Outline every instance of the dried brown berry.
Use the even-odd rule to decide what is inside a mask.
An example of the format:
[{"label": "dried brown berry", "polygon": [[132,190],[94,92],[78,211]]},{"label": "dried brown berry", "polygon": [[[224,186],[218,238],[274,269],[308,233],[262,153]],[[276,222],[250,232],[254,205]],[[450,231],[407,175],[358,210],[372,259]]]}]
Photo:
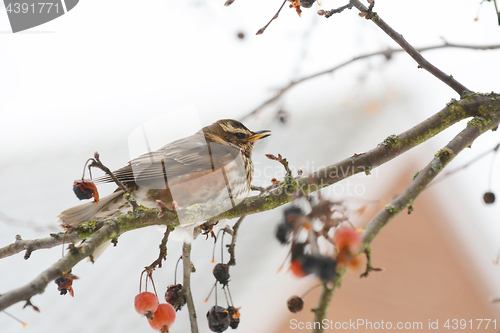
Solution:
[{"label": "dried brown berry", "polygon": [[94,199],[93,203],[98,203],[99,201],[99,195],[96,187],[92,180],[85,180],[81,179],[83,180],[78,180],[74,181],[73,190],[75,194],[80,200],[89,199],[93,197]]},{"label": "dried brown berry", "polygon": [[182,284],[178,284],[174,285],[169,285],[165,293],[165,301],[175,307],[175,311],[179,311],[186,303],[185,299],[183,302],[181,302],[176,308],[175,305],[177,302],[179,297],[178,293],[182,290]]},{"label": "dried brown berry", "polygon": [[302,212],[301,208],[294,206],[293,206],[284,210],[285,222],[291,223],[295,223],[299,217],[304,215],[303,210]]},{"label": "dried brown berry", "polygon": [[325,10],[321,9],[319,10],[318,10],[317,14],[321,16],[324,16],[325,14]]},{"label": "dried brown berry", "polygon": [[219,306],[213,306],[207,313],[207,318],[210,330],[214,332],[222,332],[226,330],[230,325],[230,317],[227,311],[223,308]]},{"label": "dried brown berry", "polygon": [[336,269],[337,262],[330,258],[317,255],[313,255],[305,254],[300,259],[302,265],[302,269],[305,274],[314,274],[321,279],[326,280],[332,280],[337,276]]},{"label": "dried brown berry", "polygon": [[69,292],[69,293],[73,298],[74,296],[74,291],[72,287],[72,281],[78,279],[78,277],[76,276],[71,274],[71,271],[67,272],[63,272],[62,276],[61,276],[55,280],[55,282],[58,286],[58,290],[59,290],[61,295],[64,295]]},{"label": "dried brown berry", "polygon": [[483,197],[484,202],[487,204],[491,204],[495,202],[495,194],[492,192],[486,192]]},{"label": "dried brown berry", "polygon": [[293,226],[291,223],[283,222],[278,225],[278,227],[276,231],[276,236],[282,245],[289,243],[289,239],[292,231]]},{"label": "dried brown berry", "polygon": [[295,295],[293,296],[292,296],[288,299],[287,304],[289,311],[293,313],[300,312],[303,308],[304,304],[303,300],[299,296]]},{"label": "dried brown berry", "polygon": [[316,0],[300,0],[300,6],[301,6],[305,8],[310,8]]},{"label": "dried brown berry", "polygon": [[228,312],[230,319],[230,327],[233,329],[237,329],[238,326],[240,322],[240,316],[239,309],[241,308],[236,308],[232,306],[230,306],[225,310]]},{"label": "dried brown berry", "polygon": [[227,285],[230,277],[229,272],[229,265],[220,263],[214,267],[213,272],[214,276],[218,282],[225,286]]}]

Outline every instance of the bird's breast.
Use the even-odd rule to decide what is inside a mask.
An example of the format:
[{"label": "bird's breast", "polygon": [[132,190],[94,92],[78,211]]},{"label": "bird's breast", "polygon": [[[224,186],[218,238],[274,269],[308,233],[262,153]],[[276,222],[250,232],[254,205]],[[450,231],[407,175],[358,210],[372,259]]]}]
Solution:
[{"label": "bird's breast", "polygon": [[138,202],[146,206],[153,207],[156,205],[156,200],[161,200],[168,204],[174,201],[181,207],[187,207],[194,204],[200,204],[232,200],[236,205],[240,201],[248,196],[253,172],[252,161],[241,155],[222,167],[214,170],[202,170],[185,174],[168,180],[164,188],[159,188],[149,189],[139,188],[135,195]]}]

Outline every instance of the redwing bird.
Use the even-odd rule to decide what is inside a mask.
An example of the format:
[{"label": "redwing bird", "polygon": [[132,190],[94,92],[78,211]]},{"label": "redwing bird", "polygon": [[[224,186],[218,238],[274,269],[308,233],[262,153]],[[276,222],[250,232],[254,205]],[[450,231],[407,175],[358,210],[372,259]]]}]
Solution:
[{"label": "redwing bird", "polygon": [[[160,200],[171,207],[174,200],[179,207],[186,207],[196,203],[207,203],[221,201],[228,198],[232,201],[248,196],[253,175],[252,151],[255,142],[270,135],[270,130],[253,132],[236,120],[224,119],[203,128],[191,136],[172,142],[153,152],[144,154],[130,161],[128,165],[113,172],[116,177],[125,184],[139,204],[149,207],[156,207],[156,200]],[[74,227],[83,222],[91,220],[101,220],[126,213],[130,208],[123,195],[123,191],[118,189],[113,193],[103,198],[97,203],[88,203],[65,210],[58,216],[63,223]],[[94,179],[94,183],[108,183],[112,181],[109,175]]]}]

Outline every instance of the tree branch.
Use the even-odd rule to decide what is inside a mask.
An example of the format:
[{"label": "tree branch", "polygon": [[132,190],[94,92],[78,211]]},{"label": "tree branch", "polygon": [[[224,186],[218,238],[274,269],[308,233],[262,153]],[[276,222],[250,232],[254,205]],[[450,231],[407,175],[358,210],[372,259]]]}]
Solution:
[{"label": "tree branch", "polygon": [[[345,274],[346,270],[345,268],[337,268],[337,275],[332,283],[330,282],[320,281],[323,289],[319,299],[317,308],[313,309],[315,316],[315,324],[313,329],[313,333],[323,333],[323,328],[322,321],[325,319],[328,312],[330,302],[336,289],[340,287],[340,284]],[[316,323],[320,323],[320,325],[316,325]]]},{"label": "tree branch", "polygon": [[0,311],[5,309],[11,305],[24,300],[30,300],[31,297],[44,291],[49,282],[50,282],[61,276],[63,272],[67,272],[79,262],[93,253],[95,249],[105,242],[107,240],[112,238],[113,234],[117,232],[117,223],[107,223],[93,234],[87,241],[83,243],[81,247],[69,251],[65,256],[43,272],[28,284],[24,286],[1,295],[0,298]]},{"label": "tree branch", "polygon": [[471,91],[456,80],[450,75],[446,74],[426,60],[417,50],[404,39],[402,35],[398,33],[380,18],[377,13],[373,12],[366,7],[358,0],[350,0],[351,4],[363,13],[367,14],[366,18],[370,19],[398,44],[419,64],[419,68],[423,68],[446,84],[458,93],[460,97],[462,97],[467,94],[471,93]]},{"label": "tree branch", "polygon": [[191,329],[191,333],[198,333],[197,317],[192,296],[190,285],[190,277],[193,270],[192,264],[190,259],[191,247],[191,243],[184,243],[182,248],[183,270],[183,288],[181,292],[183,296],[186,301],[189,314]]},{"label": "tree branch", "polygon": [[232,266],[236,265],[235,254],[235,249],[236,241],[238,233],[238,230],[246,215],[242,215],[234,225],[232,229],[232,239],[230,244],[226,245],[228,249],[228,251],[230,255],[230,259],[227,264],[227,265]]},{"label": "tree branch", "polygon": [[476,117],[468,123],[466,128],[462,131],[442,149],[436,154],[434,158],[425,168],[421,170],[407,189],[382,210],[369,222],[362,235],[365,243],[371,243],[377,234],[382,230],[384,226],[403,210],[411,206],[417,197],[442,170],[453,159],[464,149],[471,146],[475,139],[485,132],[498,127],[500,118],[500,109],[498,109],[488,117]]},{"label": "tree branch", "polygon": [[[135,211],[103,221],[89,221],[80,224],[74,231],[80,239],[86,239],[80,251],[70,252],[29,284],[23,287],[0,296],[0,310],[22,300],[26,300],[44,290],[47,284],[69,270],[84,258],[92,254],[95,249],[107,240],[115,239],[125,232],[153,225],[166,225],[171,229],[179,224],[177,213],[182,213],[185,223],[197,224],[207,221],[213,223],[221,219],[230,219],[274,209],[291,201],[298,190],[307,194],[361,172],[368,173],[374,168],[396,157],[432,137],[461,120],[474,116],[464,134],[473,138],[498,124],[500,108],[500,95],[492,94],[471,94],[459,101],[453,100],[443,109],[414,127],[399,135],[391,135],[375,148],[363,154],[356,154],[342,161],[319,170],[308,177],[297,177],[294,186],[283,186],[274,187],[262,194],[244,199],[240,204],[230,210],[226,210],[226,202],[193,206],[172,211],[165,211],[163,216],[158,217],[158,209],[140,206]],[[401,211],[401,203],[397,203],[393,213]],[[456,154],[459,150],[453,144],[450,149]],[[380,229],[380,225],[377,225],[372,233]]]},{"label": "tree branch", "polygon": [[18,239],[13,243],[6,246],[0,249],[0,259],[16,254],[22,251],[26,250],[26,254],[25,257],[32,253],[33,251],[41,249],[47,249],[52,248],[61,244],[64,242],[73,242],[79,240],[78,234],[66,234],[63,232],[59,232],[61,233],[53,234],[49,237],[38,239],[30,240],[26,240]]},{"label": "tree branch", "polygon": [[167,227],[164,236],[159,246],[160,251],[159,254],[158,258],[150,265],[145,270],[152,271],[156,269],[156,267],[161,268],[162,266],[162,260],[166,260],[167,254],[167,242],[169,237],[170,231],[168,225]]},{"label": "tree branch", "polygon": [[106,173],[117,185],[125,194],[124,197],[129,203],[132,207],[134,211],[135,210],[139,207],[135,199],[130,194],[128,189],[110,170],[110,169],[105,166],[100,160],[98,152],[95,152],[92,161],[91,167],[96,167],[100,169]]},{"label": "tree branch", "polygon": [[[293,87],[301,83],[323,75],[332,73],[339,69],[357,61],[375,56],[383,56],[387,59],[391,58],[393,54],[405,51],[404,49],[398,49],[388,48],[388,49],[375,52],[369,53],[355,57],[329,69],[324,70],[304,77],[295,81],[290,82],[288,85],[282,88],[271,98],[267,100],[242,118],[241,121],[251,116],[259,113],[264,107],[277,101],[289,90]],[[474,45],[458,44],[445,42],[444,44],[440,45],[419,48],[415,49],[419,52],[422,52],[445,48],[459,48],[477,50],[485,50],[500,49],[500,44],[481,45],[475,46]]]},{"label": "tree branch", "polygon": [[[399,213],[413,204],[416,199],[431,182],[443,169],[452,160],[462,151],[466,148],[471,146],[475,139],[488,130],[495,130],[498,126],[500,122],[500,107],[497,105],[496,107],[468,122],[467,127],[463,130],[442,149],[437,153],[432,161],[423,169],[417,175],[410,186],[401,194],[385,207],[369,222],[362,235],[365,246],[368,246],[383,228],[388,223]],[[321,323],[326,317],[326,313],[328,312],[329,302],[335,290],[339,287],[345,273],[345,269],[339,269],[337,277],[334,282],[334,288],[329,288],[325,283],[318,307],[315,311],[315,322]],[[313,330],[313,333],[323,333],[322,324],[320,327]]]}]

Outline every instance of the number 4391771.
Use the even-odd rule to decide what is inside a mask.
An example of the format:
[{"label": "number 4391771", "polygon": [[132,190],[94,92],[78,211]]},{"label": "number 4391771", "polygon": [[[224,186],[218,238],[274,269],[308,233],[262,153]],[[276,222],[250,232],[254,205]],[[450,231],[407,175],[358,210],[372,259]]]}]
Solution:
[{"label": "number 4391771", "polygon": [[47,14],[52,12],[59,13],[59,3],[43,3],[32,3],[31,4],[25,3],[9,3],[6,8],[7,13],[16,13],[14,14],[23,13],[31,13],[36,14],[47,13]]},{"label": "number 4391771", "polygon": [[443,326],[444,327],[450,329],[468,329],[466,328],[475,329],[486,329],[491,325],[495,330],[496,328],[496,319],[493,320],[489,319],[474,319],[476,320],[471,319],[467,321],[467,320],[463,319],[457,320],[459,319],[448,319]]}]

